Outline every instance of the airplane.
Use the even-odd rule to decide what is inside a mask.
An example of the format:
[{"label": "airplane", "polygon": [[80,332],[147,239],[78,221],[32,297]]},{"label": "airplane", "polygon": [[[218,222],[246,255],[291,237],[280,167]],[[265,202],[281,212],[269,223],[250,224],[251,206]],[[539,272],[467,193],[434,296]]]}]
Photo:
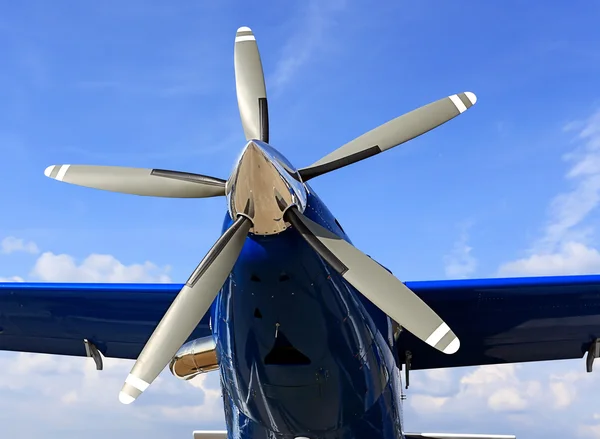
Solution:
[{"label": "airplane", "polygon": [[189,172],[104,166],[54,165],[44,170],[47,177],[75,185],[144,196],[183,198],[225,197],[227,208],[220,237],[184,284],[18,283],[0,283],[0,350],[92,357],[101,371],[104,357],[136,360],[118,396],[121,403],[132,404],[167,366],[175,377],[185,380],[213,371],[219,372],[227,430],[193,432],[195,439],[306,439],[453,438],[508,439],[516,436],[498,435],[405,432],[402,405],[411,370],[581,358],[587,354],[586,370],[592,372],[594,359],[600,356],[600,276],[577,276],[402,282],[387,268],[355,247],[333,214],[309,184],[309,180],[363,160],[411,140],[451,120],[473,106],[478,98],[469,91],[448,96],[387,122],[335,150],[310,166],[297,169],[269,143],[269,114],[264,76],[256,39],[250,27],[238,28],[233,49],[237,99],[246,143],[227,180]]}]

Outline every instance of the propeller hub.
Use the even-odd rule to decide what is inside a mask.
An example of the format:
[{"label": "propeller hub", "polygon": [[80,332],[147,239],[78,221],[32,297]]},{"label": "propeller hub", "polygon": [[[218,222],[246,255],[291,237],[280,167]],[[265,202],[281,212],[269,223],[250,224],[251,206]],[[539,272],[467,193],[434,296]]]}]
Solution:
[{"label": "propeller hub", "polygon": [[246,145],[226,185],[226,190],[229,212],[233,219],[243,214],[253,222],[250,232],[259,235],[269,235],[281,233],[291,225],[284,218],[284,213],[290,206],[296,206],[302,213],[306,207],[307,201],[307,190],[298,172],[285,157],[268,144],[259,140],[251,140]]}]

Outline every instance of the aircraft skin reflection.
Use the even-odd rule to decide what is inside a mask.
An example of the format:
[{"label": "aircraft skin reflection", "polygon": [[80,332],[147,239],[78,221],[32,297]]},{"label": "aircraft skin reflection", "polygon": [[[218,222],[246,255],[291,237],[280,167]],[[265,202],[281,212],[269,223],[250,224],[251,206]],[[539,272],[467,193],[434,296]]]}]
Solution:
[{"label": "aircraft skin reflection", "polygon": [[[320,258],[295,230],[289,229],[275,236],[249,235],[230,277],[212,309],[213,330],[216,341],[228,431],[235,438],[289,437],[350,438],[401,438],[401,380],[394,354],[395,350],[391,320],[380,310],[358,293]],[[348,240],[333,216],[307,184],[309,196],[305,216]],[[231,216],[227,215],[224,222],[224,231],[232,224]]]}]

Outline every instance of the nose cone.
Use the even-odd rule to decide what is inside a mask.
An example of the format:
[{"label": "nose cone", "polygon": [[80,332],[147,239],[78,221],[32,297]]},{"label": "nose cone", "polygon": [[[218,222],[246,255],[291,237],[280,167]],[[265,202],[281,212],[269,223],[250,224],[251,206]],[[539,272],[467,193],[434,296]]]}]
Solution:
[{"label": "nose cone", "polygon": [[254,222],[250,233],[262,235],[276,234],[285,230],[290,225],[283,220],[283,214],[290,206],[296,205],[302,212],[306,205],[306,189],[294,167],[280,154],[269,145],[258,140],[251,140],[246,145],[227,184],[227,192],[230,213],[234,219],[239,215],[244,215]]},{"label": "nose cone", "polygon": [[254,158],[260,156],[263,160],[268,161],[268,155],[265,149],[258,140],[250,140],[246,145],[242,154],[242,161],[246,156],[250,156]]}]

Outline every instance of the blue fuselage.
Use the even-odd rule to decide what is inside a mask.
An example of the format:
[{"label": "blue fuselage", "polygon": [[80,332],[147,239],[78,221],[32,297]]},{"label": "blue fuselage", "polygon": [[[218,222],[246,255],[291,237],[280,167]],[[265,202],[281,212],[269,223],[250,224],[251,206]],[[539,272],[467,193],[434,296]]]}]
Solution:
[{"label": "blue fuselage", "polygon": [[[348,284],[309,247],[296,230],[289,229],[279,234],[270,236],[250,235],[231,274],[211,311],[213,333],[216,339],[228,431],[233,438],[301,437],[338,438],[401,438],[401,422],[400,375],[396,364],[392,322],[387,316]],[[304,213],[315,222],[348,239],[324,204],[309,187],[308,205]],[[232,223],[231,217],[226,215],[224,230]]]}]

